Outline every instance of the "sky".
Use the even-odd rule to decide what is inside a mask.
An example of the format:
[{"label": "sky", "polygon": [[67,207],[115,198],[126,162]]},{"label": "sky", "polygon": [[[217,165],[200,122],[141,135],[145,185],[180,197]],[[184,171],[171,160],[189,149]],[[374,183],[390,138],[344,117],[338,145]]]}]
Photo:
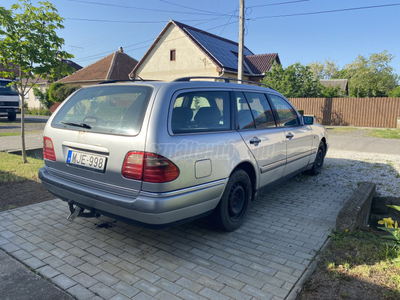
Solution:
[{"label": "sky", "polygon": [[[245,0],[245,46],[255,54],[278,53],[283,66],[286,67],[297,62],[305,65],[315,61],[334,60],[340,68],[352,62],[360,55],[367,57],[371,54],[386,51],[395,56],[391,63],[396,73],[400,75],[400,0]],[[175,20],[236,42],[238,41],[238,16],[239,0],[71,0],[51,0],[61,17],[66,18],[62,24],[66,27],[57,34],[65,40],[64,50],[74,55],[73,61],[84,67],[108,55],[122,47],[126,53],[137,60],[141,59],[149,47],[171,18]],[[1,6],[8,9],[18,0],[1,0]],[[32,0],[33,5],[37,5],[37,1]]]}]

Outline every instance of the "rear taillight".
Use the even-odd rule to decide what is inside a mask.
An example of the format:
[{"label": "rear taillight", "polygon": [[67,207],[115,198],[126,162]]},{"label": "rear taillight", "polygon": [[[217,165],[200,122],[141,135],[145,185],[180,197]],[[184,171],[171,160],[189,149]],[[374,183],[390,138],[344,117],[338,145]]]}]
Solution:
[{"label": "rear taillight", "polygon": [[176,179],[179,175],[179,170],[177,166],[169,160],[162,156],[153,153],[137,152],[129,152],[126,157],[124,162],[122,171],[122,175],[127,178],[139,180],[142,180],[146,182],[159,183],[168,182]]},{"label": "rear taillight", "polygon": [[56,161],[56,158],[54,150],[53,143],[51,139],[47,137],[44,137],[43,155],[43,158],[48,160],[55,161]]},{"label": "rear taillight", "polygon": [[142,152],[129,152],[126,157],[123,166],[122,171],[122,175],[127,178],[131,179],[142,180],[143,170],[143,163],[144,153]]},{"label": "rear taillight", "polygon": [[143,176],[143,181],[148,182],[152,182],[156,183],[167,182],[174,180],[179,176],[179,171],[178,167],[169,160],[159,155],[151,153],[145,153],[145,160]]}]

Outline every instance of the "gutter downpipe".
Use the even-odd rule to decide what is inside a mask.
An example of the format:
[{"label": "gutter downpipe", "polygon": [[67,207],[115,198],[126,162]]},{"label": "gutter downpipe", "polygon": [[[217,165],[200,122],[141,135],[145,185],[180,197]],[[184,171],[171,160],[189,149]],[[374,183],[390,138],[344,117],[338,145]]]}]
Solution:
[{"label": "gutter downpipe", "polygon": [[222,74],[217,77],[223,77],[225,72],[225,68],[222,68]]}]

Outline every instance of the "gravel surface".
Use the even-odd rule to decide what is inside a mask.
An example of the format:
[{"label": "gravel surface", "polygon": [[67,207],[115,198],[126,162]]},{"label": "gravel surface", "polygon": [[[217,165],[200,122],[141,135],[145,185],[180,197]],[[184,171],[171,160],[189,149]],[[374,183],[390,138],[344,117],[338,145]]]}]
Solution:
[{"label": "gravel surface", "polygon": [[393,155],[377,153],[366,153],[351,151],[340,151],[331,149],[326,156],[322,173],[317,176],[312,176],[304,178],[304,180],[309,180],[316,183],[330,186],[341,187],[349,187],[355,189],[358,183],[363,181],[375,183],[377,187],[376,191],[376,195],[381,197],[386,196],[400,197],[400,155]]}]

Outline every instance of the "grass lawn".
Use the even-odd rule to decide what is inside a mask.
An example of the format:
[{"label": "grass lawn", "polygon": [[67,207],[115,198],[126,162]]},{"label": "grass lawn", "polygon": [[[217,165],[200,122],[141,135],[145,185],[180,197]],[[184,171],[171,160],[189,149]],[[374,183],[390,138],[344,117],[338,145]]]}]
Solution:
[{"label": "grass lawn", "polygon": [[[13,136],[19,136],[22,134],[19,132],[2,132],[4,133],[0,133],[0,137]],[[40,133],[44,132],[42,131],[28,131],[30,132],[26,132],[25,135]]]},{"label": "grass lawn", "polygon": [[357,130],[359,130],[359,128],[355,127],[344,127],[346,126],[338,127],[332,127],[326,126],[330,133],[331,132],[349,132]]},{"label": "grass lawn", "polygon": [[374,129],[368,134],[371,136],[380,138],[395,139],[400,139],[400,129],[391,129],[387,128],[385,129]]},{"label": "grass lawn", "polygon": [[340,233],[331,234],[332,240],[331,244],[321,253],[321,259],[316,270],[306,283],[302,291],[296,299],[324,299],[324,295],[336,295],[336,299],[400,299],[400,247],[395,248],[388,245],[378,236],[372,232],[360,231],[355,231],[354,233],[338,232]]},{"label": "grass lawn", "polygon": [[9,154],[5,152],[0,152],[0,183],[8,182],[18,182],[28,180],[39,181],[38,176],[38,172],[39,168],[43,166],[43,160],[27,157],[28,163],[24,164],[22,160],[21,156],[17,155]]}]

